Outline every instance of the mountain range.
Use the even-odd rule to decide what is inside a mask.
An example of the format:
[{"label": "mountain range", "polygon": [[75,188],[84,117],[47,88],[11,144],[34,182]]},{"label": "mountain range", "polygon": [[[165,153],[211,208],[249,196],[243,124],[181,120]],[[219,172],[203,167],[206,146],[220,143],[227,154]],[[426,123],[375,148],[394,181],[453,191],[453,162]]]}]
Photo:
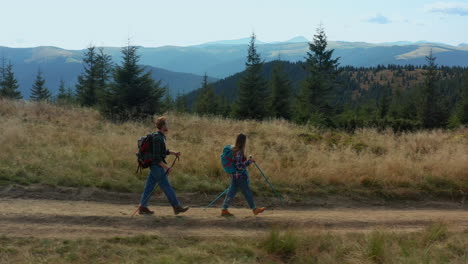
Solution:
[{"label": "mountain range", "polygon": [[[6,62],[10,61],[13,65],[13,69],[16,77],[19,83],[21,93],[25,98],[29,98],[32,85],[39,70],[41,71],[43,76],[46,81],[45,85],[53,94],[57,94],[60,80],[63,80],[68,87],[72,87],[76,84],[77,78],[83,71],[83,67],[81,63],[81,58],[84,51],[66,50],[54,47],[18,48],[12,48],[0,47],[0,56],[5,58]],[[161,80],[163,86],[169,87],[169,94],[173,97],[179,94],[184,94],[200,87],[204,76],[202,76],[190,73],[176,72],[148,65],[144,65],[146,70],[152,72],[152,77],[156,80]],[[110,48],[105,50],[112,52],[114,61],[120,60],[120,48]],[[208,82],[215,82],[218,78],[208,77]]]},{"label": "mountain range", "polygon": [[[198,45],[184,47],[176,46],[148,47],[140,47],[138,52],[141,58],[140,63],[147,66],[152,71],[155,79],[160,80],[169,87],[171,95],[189,92],[200,87],[202,79],[202,75],[207,74],[212,82],[218,79],[227,77],[244,70],[249,38],[242,39],[210,42]],[[328,48],[335,50],[334,57],[340,57],[340,66],[350,65],[360,67],[365,67],[391,64],[404,65],[408,64],[419,65],[425,64],[425,57],[432,50],[437,59],[436,63],[440,65],[453,66],[468,66],[468,44],[453,46],[442,43],[431,43],[426,41],[414,42],[408,42],[404,41],[378,44],[360,42],[328,41]],[[30,88],[39,68],[44,74],[48,88],[54,92],[58,89],[59,80],[63,79],[68,85],[74,85],[77,77],[82,71],[81,59],[85,50],[69,50],[53,47],[17,48],[0,47],[0,56],[11,61],[23,95],[28,98]],[[279,59],[292,62],[303,61],[308,51],[308,41],[305,37],[299,36],[286,41],[269,43],[257,41],[257,49],[261,56],[266,62]],[[118,63],[121,59],[121,47],[103,47],[105,52],[112,56],[114,62]]]}]

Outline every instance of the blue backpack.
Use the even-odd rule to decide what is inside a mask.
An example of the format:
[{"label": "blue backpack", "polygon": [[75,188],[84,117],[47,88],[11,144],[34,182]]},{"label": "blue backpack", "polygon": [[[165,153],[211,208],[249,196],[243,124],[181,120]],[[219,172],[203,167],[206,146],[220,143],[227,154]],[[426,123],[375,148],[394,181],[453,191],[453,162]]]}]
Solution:
[{"label": "blue backpack", "polygon": [[226,173],[232,174],[236,173],[235,160],[233,155],[232,146],[233,145],[227,145],[223,148],[223,152],[221,155],[221,162],[224,169]]}]

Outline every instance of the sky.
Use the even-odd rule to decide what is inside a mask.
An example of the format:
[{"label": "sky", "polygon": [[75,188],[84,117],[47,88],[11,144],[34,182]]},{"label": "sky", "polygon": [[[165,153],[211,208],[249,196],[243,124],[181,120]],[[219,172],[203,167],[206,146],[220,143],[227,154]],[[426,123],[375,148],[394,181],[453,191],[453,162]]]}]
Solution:
[{"label": "sky", "polygon": [[124,46],[130,41],[132,45],[155,47],[167,45],[184,46],[195,45],[211,41],[236,39],[248,37],[254,31],[259,40],[266,42],[282,41],[301,35],[311,40],[318,25],[322,23],[330,41],[354,41],[376,43],[402,41],[417,41],[422,40],[457,45],[461,43],[468,43],[468,0],[449,1],[405,0],[384,1],[380,0],[329,0],[325,1],[305,0],[125,0],[0,0],[0,46],[17,47],[55,46],[68,49],[83,49],[91,45],[102,46]]}]

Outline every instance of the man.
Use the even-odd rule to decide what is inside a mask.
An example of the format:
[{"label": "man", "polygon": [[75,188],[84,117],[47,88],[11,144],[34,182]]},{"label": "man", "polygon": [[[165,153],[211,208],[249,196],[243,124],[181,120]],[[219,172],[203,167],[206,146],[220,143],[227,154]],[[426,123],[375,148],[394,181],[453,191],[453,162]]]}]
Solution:
[{"label": "man", "polygon": [[148,209],[148,201],[153,190],[157,183],[164,192],[173,208],[176,215],[187,211],[190,207],[182,207],[176,196],[175,192],[168,180],[168,174],[173,170],[167,164],[165,160],[167,155],[173,155],[180,156],[180,152],[176,152],[166,149],[165,141],[169,130],[167,120],[165,117],[159,117],[156,121],[156,125],[158,132],[154,134],[153,139],[154,160],[153,160],[141,199],[139,209],[139,214],[154,214],[154,212]]}]

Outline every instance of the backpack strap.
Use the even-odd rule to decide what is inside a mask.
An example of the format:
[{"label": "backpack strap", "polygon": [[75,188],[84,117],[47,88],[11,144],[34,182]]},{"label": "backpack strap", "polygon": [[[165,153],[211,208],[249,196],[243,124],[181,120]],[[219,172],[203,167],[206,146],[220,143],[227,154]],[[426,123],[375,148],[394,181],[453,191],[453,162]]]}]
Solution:
[{"label": "backpack strap", "polygon": [[138,166],[135,173],[136,174],[140,173],[141,175],[142,171],[142,167],[141,164],[138,164]]},{"label": "backpack strap", "polygon": [[229,161],[227,162],[229,163],[227,163],[224,165],[222,166],[226,167],[230,166],[233,162],[234,164],[234,160],[230,158],[225,156],[224,158]]},{"label": "backpack strap", "polygon": [[[228,167],[233,163],[235,162],[235,156],[234,159],[229,158],[226,154],[224,157],[227,161],[228,159],[228,164],[227,162],[224,166],[223,164],[224,167]],[[232,145],[231,148],[231,153],[234,154],[232,150]]]}]

